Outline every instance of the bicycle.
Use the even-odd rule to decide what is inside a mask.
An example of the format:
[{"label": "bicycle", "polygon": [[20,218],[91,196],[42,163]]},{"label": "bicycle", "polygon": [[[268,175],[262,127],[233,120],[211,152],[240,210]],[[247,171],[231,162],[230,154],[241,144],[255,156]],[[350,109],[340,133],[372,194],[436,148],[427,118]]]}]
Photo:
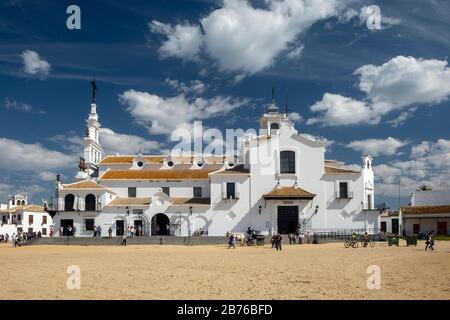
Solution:
[{"label": "bicycle", "polygon": [[347,248],[351,247],[350,246],[354,248],[357,248],[358,246],[358,242],[355,240],[350,240],[352,241],[347,241],[344,243],[344,247]]},{"label": "bicycle", "polygon": [[371,239],[366,241],[362,240],[361,243],[361,247],[369,247],[367,246],[373,247],[375,246],[375,242]]}]

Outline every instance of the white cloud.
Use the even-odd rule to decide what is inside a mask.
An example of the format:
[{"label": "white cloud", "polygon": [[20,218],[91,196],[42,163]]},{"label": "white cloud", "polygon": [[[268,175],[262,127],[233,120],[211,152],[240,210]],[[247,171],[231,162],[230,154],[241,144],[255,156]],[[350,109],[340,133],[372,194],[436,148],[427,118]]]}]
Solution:
[{"label": "white cloud", "polygon": [[220,70],[251,74],[255,73],[273,64],[277,56],[291,45],[316,22],[334,16],[338,16],[345,5],[345,1],[335,0],[266,0],[264,8],[252,6],[247,0],[224,0],[222,7],[213,11],[200,20],[203,34],[198,26],[180,24],[174,27],[157,21],[152,21],[151,30],[155,33],[165,34],[167,39],[160,48],[160,52],[163,57],[171,56],[186,60],[192,59],[197,60],[200,49],[204,44],[205,52],[217,62]]},{"label": "white cloud", "polygon": [[303,121],[303,118],[299,113],[295,112],[290,112],[288,116],[290,120],[296,123],[299,123]]},{"label": "white cloud", "polygon": [[300,59],[301,56],[303,51],[304,47],[302,44],[301,46],[294,48],[290,51],[288,52],[286,56],[290,59],[292,60],[296,60]]},{"label": "white cloud", "polygon": [[413,108],[410,108],[412,109],[400,113],[400,114],[397,118],[387,121],[387,123],[391,125],[393,127],[397,127],[403,124],[407,119],[411,118],[417,109],[417,107]]},{"label": "white cloud", "polygon": [[171,25],[162,23],[155,20],[149,24],[150,30],[154,33],[162,34],[168,38],[159,49],[159,52],[162,58],[175,57],[184,60],[196,60],[203,40],[201,32],[199,27],[190,25],[189,24],[172,26]]},{"label": "white cloud", "polygon": [[411,147],[411,151],[409,159],[405,160],[396,160],[386,164],[379,165],[374,167],[376,182],[377,193],[387,196],[391,196],[398,193],[399,176],[401,176],[401,188],[402,196],[407,196],[422,184],[431,185],[435,189],[446,189],[450,188],[450,140],[440,139],[436,141],[424,141]]},{"label": "white cloud", "polygon": [[9,110],[13,110],[20,111],[27,113],[32,113],[45,114],[45,112],[41,110],[38,111],[33,108],[34,107],[28,104],[9,100],[9,98],[5,98],[5,108]]},{"label": "white cloud", "polygon": [[129,90],[121,94],[119,98],[136,121],[146,126],[151,134],[171,134],[175,129],[184,127],[189,128],[192,122],[196,120],[202,120],[212,118],[229,113],[231,111],[244,105],[250,101],[247,99],[234,99],[230,97],[218,96],[210,99],[198,98],[188,98],[183,93],[173,97],[165,98],[145,92]]},{"label": "white cloud", "polygon": [[26,74],[40,76],[38,77],[45,78],[49,74],[51,66],[47,61],[41,58],[37,52],[30,50],[25,50],[21,55],[23,63],[23,70]]},{"label": "white cloud", "polygon": [[37,143],[35,144],[26,144],[19,141],[4,138],[0,138],[0,169],[4,169],[10,171],[28,171],[49,170],[59,168],[66,168],[74,165],[74,158],[58,151],[50,150]]},{"label": "white cloud", "polygon": [[381,115],[385,114],[393,110],[400,109],[406,106],[414,104],[434,104],[439,103],[447,99],[450,94],[450,68],[447,67],[448,62],[434,59],[417,59],[413,57],[398,56],[379,66],[369,65],[365,65],[356,70],[354,73],[360,76],[359,86],[360,90],[366,93],[368,98],[373,105],[374,112]]},{"label": "white cloud", "polygon": [[42,171],[38,174],[40,178],[40,179],[44,181],[54,181],[56,178],[56,173],[48,171]]},{"label": "white cloud", "polygon": [[391,137],[386,138],[388,139],[374,139],[358,140],[350,142],[346,147],[357,151],[361,151],[364,154],[369,154],[373,156],[384,155],[394,155],[398,152],[396,151],[408,144],[408,142],[399,140]]},{"label": "white cloud", "polygon": [[188,83],[185,83],[177,80],[173,80],[166,78],[165,83],[179,92],[181,92],[187,94],[192,93],[197,95],[201,94],[205,91],[206,87],[206,86],[202,81],[198,80],[193,80]]},{"label": "white cloud", "polygon": [[411,107],[408,113],[401,114],[397,119],[391,120],[391,124],[398,125],[412,115],[417,105],[432,105],[447,100],[450,95],[450,69],[447,65],[447,61],[431,59],[423,59],[411,57],[398,56],[379,66],[365,65],[356,70],[354,74],[359,75],[359,89],[366,94],[365,100],[356,100],[336,94],[326,93],[321,101],[316,102],[310,109],[314,112],[319,112],[320,116],[307,120],[308,124],[320,123],[325,126],[354,125],[363,123],[374,124],[379,123],[380,119],[391,112],[405,108]]},{"label": "white cloud", "polygon": [[342,96],[337,94],[325,93],[322,100],[315,103],[310,109],[313,112],[317,112],[322,113],[320,117],[311,118],[307,120],[307,124],[315,124],[317,123],[328,126],[332,126],[351,125],[365,123],[375,124],[379,122],[379,117],[374,117],[373,113],[370,107],[363,101],[354,100],[354,99]]},{"label": "white cloud", "polygon": [[152,151],[159,150],[160,144],[156,141],[151,141],[135,135],[132,135],[117,133],[110,129],[106,128],[102,128],[100,134],[100,141],[104,149],[104,155],[120,153],[121,154],[137,154],[140,149],[142,153],[149,153]]}]

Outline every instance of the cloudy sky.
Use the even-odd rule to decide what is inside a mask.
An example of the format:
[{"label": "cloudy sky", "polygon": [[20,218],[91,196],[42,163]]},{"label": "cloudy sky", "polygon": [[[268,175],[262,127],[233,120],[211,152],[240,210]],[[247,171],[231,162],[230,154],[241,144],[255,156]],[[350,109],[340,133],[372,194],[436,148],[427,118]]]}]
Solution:
[{"label": "cloudy sky", "polygon": [[[399,176],[402,203],[408,203],[410,192],[422,184],[429,184],[435,189],[450,188],[450,69],[448,65],[450,48],[450,3],[446,0],[371,0],[224,0],[135,1],[103,0],[92,1],[0,0],[0,202],[5,202],[7,194],[16,190],[28,193],[36,203],[53,194],[55,173],[61,173],[67,182],[76,174],[77,160],[81,153],[80,141],[90,104],[90,80],[95,77],[98,85],[97,104],[103,129],[101,139],[107,153],[137,153],[140,147],[146,154],[159,153],[170,148],[170,135],[174,129],[189,127],[194,121],[201,120],[204,126],[224,130],[228,128],[257,128],[256,121],[270,100],[272,85],[279,105],[283,105],[287,94],[291,117],[300,133],[325,136],[328,140],[327,158],[345,161],[349,166],[359,166],[361,154],[373,154],[376,177],[376,203],[387,202],[393,208],[398,206]],[[69,30],[66,26],[67,6],[77,4],[81,10],[81,30]],[[381,28],[369,28],[368,22],[373,4],[381,9]]]}]

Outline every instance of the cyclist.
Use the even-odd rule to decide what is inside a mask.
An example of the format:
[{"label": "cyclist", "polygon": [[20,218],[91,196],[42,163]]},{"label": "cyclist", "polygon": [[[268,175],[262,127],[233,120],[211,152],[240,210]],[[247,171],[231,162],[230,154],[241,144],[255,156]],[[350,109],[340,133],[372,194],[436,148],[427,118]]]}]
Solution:
[{"label": "cyclist", "polygon": [[355,232],[352,232],[351,239],[351,243],[352,245],[357,242],[356,241],[357,236]]},{"label": "cyclist", "polygon": [[367,247],[368,244],[370,240],[369,236],[367,232],[365,232],[363,240],[363,246],[366,247]]}]

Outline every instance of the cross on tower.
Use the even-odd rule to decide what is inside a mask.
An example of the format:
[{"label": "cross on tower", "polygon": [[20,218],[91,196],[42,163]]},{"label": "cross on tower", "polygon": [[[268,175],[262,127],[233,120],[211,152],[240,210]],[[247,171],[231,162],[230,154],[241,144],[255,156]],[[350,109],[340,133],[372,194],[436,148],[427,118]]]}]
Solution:
[{"label": "cross on tower", "polygon": [[92,103],[95,103],[96,95],[97,86],[96,85],[95,79],[94,78],[92,82],[91,80],[92,90]]}]

